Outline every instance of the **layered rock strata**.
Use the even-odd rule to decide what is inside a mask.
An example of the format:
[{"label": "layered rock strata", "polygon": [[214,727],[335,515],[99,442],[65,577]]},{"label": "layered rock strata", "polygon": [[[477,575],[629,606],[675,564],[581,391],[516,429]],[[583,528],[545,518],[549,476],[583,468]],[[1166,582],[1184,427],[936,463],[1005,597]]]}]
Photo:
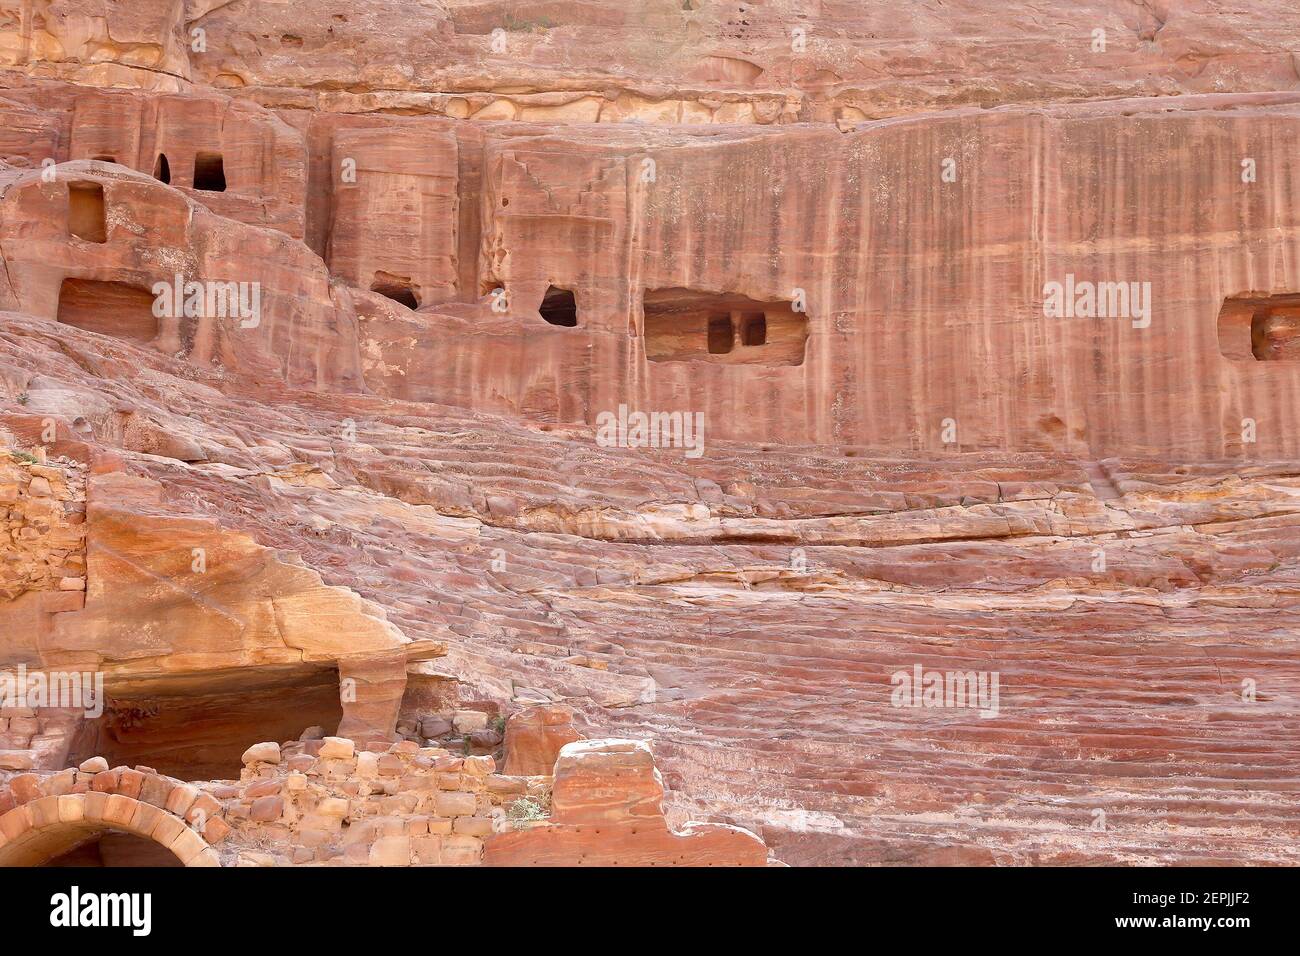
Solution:
[{"label": "layered rock strata", "polygon": [[[0,689],[32,675],[92,675],[104,684],[92,706],[8,696],[0,708],[0,863],[112,858],[137,837],[170,862],[231,865],[690,864],[1248,864],[1297,862],[1300,571],[1300,236],[1296,32],[1288,3],[1055,3],[1001,6],[994,31],[981,4],[895,7],[831,1],[547,3],[327,4],[29,0],[0,10]],[[664,442],[638,432],[638,416],[672,428]]]}]

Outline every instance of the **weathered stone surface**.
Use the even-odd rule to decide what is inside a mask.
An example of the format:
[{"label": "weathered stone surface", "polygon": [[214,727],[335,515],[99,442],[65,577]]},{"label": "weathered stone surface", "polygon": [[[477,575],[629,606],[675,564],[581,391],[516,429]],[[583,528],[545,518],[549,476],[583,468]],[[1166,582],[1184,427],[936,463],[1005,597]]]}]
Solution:
[{"label": "weathered stone surface", "polygon": [[[0,101],[0,127],[0,159],[38,169],[45,161],[97,160],[96,168],[105,168],[106,161],[157,178],[165,161],[167,184],[220,215],[252,225],[272,227],[298,239],[304,235],[305,161],[301,134],[272,113],[253,104],[212,92],[189,90],[183,95],[150,95],[128,90],[100,90],[39,81],[5,91]],[[199,156],[220,156],[225,189],[195,188]],[[9,136],[8,124],[18,124],[35,110],[50,130],[49,135]]]},{"label": "weathered stone surface", "polygon": [[273,742],[264,742],[254,745],[244,752],[241,762],[248,764],[261,762],[275,764],[279,764],[281,760],[281,751],[279,745]]},{"label": "weathered stone surface", "polygon": [[573,726],[574,710],[566,705],[543,705],[526,709],[511,716],[506,725],[505,744],[506,756],[503,772],[509,775],[548,775],[554,772],[556,760],[565,745],[581,739],[583,735]]},{"label": "weathered stone surface", "polygon": [[738,828],[713,825],[692,825],[678,833],[669,828],[662,807],[664,789],[648,745],[630,740],[592,740],[567,744],[556,762],[551,817],[544,825],[496,834],[485,842],[485,862],[491,865],[522,866],[555,865],[638,866],[661,865],[766,865],[767,848],[752,834]]},{"label": "weathered stone surface", "polygon": [[[630,5],[558,0],[527,14],[501,3],[412,4],[398,0],[370,0],[363,15],[341,15],[324,0],[198,6],[206,33],[203,53],[193,51],[182,0],[121,0],[106,7],[82,3],[58,17],[14,18],[0,27],[0,64],[93,85],[177,90],[190,81],[292,109],[433,113],[476,120],[531,120],[547,122],[735,123],[846,122],[940,107],[1195,92],[1293,89],[1294,28],[1288,0],[1262,0],[1229,8],[1203,4],[1117,5],[1098,0],[1003,3],[990,30],[988,6],[973,0],[920,9],[889,4],[773,2],[742,9],[680,0],[646,0]],[[1090,49],[1096,29],[1107,31],[1105,52]]]},{"label": "weathered stone surface", "polygon": [[[622,5],[559,0],[521,21],[515,4],[376,1],[344,15],[320,3],[34,2],[0,18],[0,669],[86,669],[106,678],[107,712],[41,705],[0,708],[0,833],[0,862],[38,863],[56,824],[120,825],[191,865],[755,864],[924,864],[1297,863],[1300,829],[1294,798],[1300,498],[1300,134],[1294,5],[1043,3],[977,4],[768,3],[745,10],[667,0]],[[701,414],[702,446],[611,447],[600,416],[620,409]],[[155,284],[181,278],[256,285],[256,319],[156,310]],[[1048,314],[1049,283],[1150,283],[1142,315]],[[978,705],[925,690],[988,687],[1001,694]]]},{"label": "weathered stone surface", "polygon": [[[303,245],[278,231],[240,224],[217,215],[179,191],[119,165],[77,159],[54,166],[54,183],[45,182],[40,172],[0,169],[0,242],[9,272],[0,287],[0,309],[12,309],[144,343],[172,355],[183,353],[196,363],[241,368],[252,374],[282,376],[307,385],[332,380],[342,389],[357,388],[361,374],[357,337],[348,348],[346,327],[357,324],[347,292],[333,285],[323,263]],[[152,314],[157,283],[175,284],[178,275],[182,282],[246,283],[229,301],[250,307],[246,313],[216,308],[198,318],[181,315],[186,293],[161,316]],[[99,198],[88,212],[103,236],[86,242],[72,234],[74,198],[80,190],[94,190]],[[129,416],[112,426],[95,421],[109,410],[92,406],[75,410],[100,434],[109,428],[150,453],[149,440],[163,441],[165,436],[134,436]],[[90,304],[83,310],[74,309],[78,290]]]},{"label": "weathered stone surface", "polygon": [[351,740],[335,737],[325,737],[318,753],[321,758],[346,759],[354,756],[355,746]]}]

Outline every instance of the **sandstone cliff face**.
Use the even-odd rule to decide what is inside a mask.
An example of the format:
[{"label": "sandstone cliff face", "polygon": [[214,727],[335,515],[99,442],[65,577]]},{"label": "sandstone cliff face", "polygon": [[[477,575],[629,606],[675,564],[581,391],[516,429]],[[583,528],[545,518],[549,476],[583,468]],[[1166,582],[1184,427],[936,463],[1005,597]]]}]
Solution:
[{"label": "sandstone cliff face", "polygon": [[[1092,462],[1055,456],[957,456],[939,464],[720,443],[695,462],[674,451],[599,449],[586,428],[539,425],[376,397],[278,391],[274,417],[244,380],[194,381],[189,363],[77,329],[52,339],[41,319],[11,318],[5,378],[26,389],[34,416],[53,398],[127,389],[136,414],[175,428],[191,418],[223,422],[206,463],[122,450],[129,462],[224,525],[297,552],[331,584],[346,584],[380,605],[408,639],[447,639],[448,655],[421,664],[510,709],[554,698],[576,706],[586,736],[654,737],[674,826],[700,819],[758,829],[782,862],[1239,862],[1287,859],[1294,825],[1285,768],[1294,758],[1297,476],[1294,464],[1170,464],[1139,457]],[[894,674],[998,672],[999,713],[892,705]],[[90,370],[108,364],[127,371],[111,382]],[[1092,830],[1098,808],[1107,814],[1107,830]]]},{"label": "sandstone cliff face", "polygon": [[[357,736],[391,733],[405,686],[407,662],[442,656],[446,647],[431,640],[413,642],[387,621],[383,610],[346,589],[329,587],[292,552],[274,552],[201,516],[182,514],[164,504],[160,483],[112,470],[84,479],[85,465],[71,460],[61,468],[37,464],[26,483],[14,482],[12,549],[7,555],[10,598],[0,609],[15,634],[6,645],[6,660],[35,670],[102,673],[108,702],[106,722],[84,730],[76,744],[63,733],[57,749],[43,751],[32,733],[1,750],[33,750],[29,760],[7,759],[52,770],[73,746],[113,755],[147,749],[152,759],[192,774],[228,769],[245,745],[242,734],[265,732],[268,724],[295,735],[319,716]],[[140,715],[156,716],[164,717],[141,728]],[[295,701],[296,714],[283,713],[287,701]]]},{"label": "sandstone cliff face", "polygon": [[[347,290],[337,290],[318,259],[277,231],[244,226],[218,216],[155,179],[98,161],[78,161],[59,165],[51,182],[38,172],[0,174],[0,243],[7,267],[0,291],[0,306],[150,345],[166,353],[184,355],[197,364],[210,364],[271,379],[352,389],[360,386],[355,314]],[[202,307],[189,315],[187,283],[235,283],[227,316]],[[172,288],[167,308],[156,309],[158,283]]]},{"label": "sandstone cliff face", "polygon": [[[11,222],[44,222],[50,243],[11,252],[14,307],[54,315],[61,281],[107,268],[130,269],[139,289],[168,278],[247,278],[263,287],[265,323],[251,332],[163,327],[157,344],[229,367],[283,371],[294,381],[348,389],[364,383],[378,394],[589,424],[618,407],[703,411],[710,436],[745,440],[842,444],[889,451],[1053,451],[1101,457],[1127,452],[1218,458],[1295,454],[1295,364],[1258,357],[1246,328],[1225,318],[1239,301],[1275,312],[1297,294],[1294,211],[1279,198],[1294,188],[1296,100],[1239,96],[1151,108],[1139,103],[1046,112],[959,113],[873,125],[848,135],[812,128],[705,136],[583,128],[562,136],[516,125],[322,118],[308,125],[314,202],[282,216],[324,256],[324,266],[274,236],[218,227],[201,210],[193,223],[175,192],[120,178],[106,194],[106,217],[160,204],[152,258],[135,222],[122,222],[100,245],[66,242],[64,196],[31,174],[15,181]],[[1083,309],[1054,314],[1049,287],[1098,286],[1098,317]],[[737,344],[721,355],[708,352],[706,325],[719,312],[731,315]],[[571,297],[571,326],[552,324],[542,314],[556,290]],[[64,164],[57,185],[95,184],[100,168]],[[757,346],[741,341],[743,315],[761,315],[766,327]],[[1294,331],[1279,325],[1271,355],[1284,357]],[[895,226],[907,221],[935,241],[917,245]],[[1266,182],[1243,182],[1245,162],[1270,171]],[[1115,154],[1144,157],[1122,169],[1095,161]],[[1101,223],[1094,209],[1130,209],[1125,218]],[[266,262],[295,261],[291,272],[268,276]],[[323,314],[292,317],[305,297]],[[331,287],[324,269],[360,291]],[[189,192],[206,203],[228,193]],[[272,175],[246,188],[277,188]]]},{"label": "sandstone cliff face", "polygon": [[[1295,295],[1296,212],[1281,198],[1296,187],[1296,99],[1245,98],[1147,106],[1137,101],[1086,109],[955,113],[872,125],[847,135],[815,128],[707,135],[598,131],[525,136],[515,129],[462,145],[460,163],[480,165],[465,187],[482,193],[477,215],[461,214],[459,295],[479,301],[477,309],[439,307],[444,290],[421,302],[418,314],[361,304],[367,383],[382,394],[590,424],[617,407],[703,411],[708,433],[719,438],[936,453],[990,449],[1106,456],[1127,453],[1221,458],[1295,454],[1298,374],[1293,363],[1260,361],[1218,318],[1229,300]],[[763,315],[765,341],[711,355],[703,334],[710,315]],[[1052,312],[1048,285],[1102,285],[1102,314]],[[574,295],[576,328],[549,325],[542,316],[549,291],[560,288]],[[410,270],[381,234],[371,241],[374,273]],[[1272,168],[1271,188],[1241,181],[1245,161]],[[426,263],[445,262],[446,237],[424,241]],[[456,280],[450,267],[423,285],[444,288]],[[504,308],[494,311],[486,294],[503,289]]]},{"label": "sandstone cliff face", "polygon": [[[1288,4],[1004,4],[994,31],[985,5],[602,3],[405,3],[29,3],[0,11],[0,358],[0,679],[23,669],[99,674],[103,711],[0,701],[0,864],[91,853],[105,829],[141,836],[190,865],[606,865],[1296,863],[1300,476],[1299,91]],[[695,445],[641,447],[607,422],[644,411],[700,418]]]},{"label": "sandstone cliff face", "polygon": [[0,64],[42,71],[51,68],[81,83],[106,86],[151,84],[163,89],[175,89],[188,73],[188,60],[182,23],[190,5],[183,0],[132,0],[123,4],[101,0],[72,5],[47,0],[28,0],[7,6],[0,21]]},{"label": "sandstone cliff face", "polygon": [[303,234],[303,209],[306,184],[300,135],[276,116],[253,105],[213,93],[192,93],[182,96],[150,95],[132,91],[86,89],[59,83],[18,81],[14,88],[5,90],[0,108],[5,128],[0,134],[0,158],[15,166],[38,167],[48,161],[97,160],[132,168],[172,186],[221,215],[247,223],[272,227],[300,239]]},{"label": "sandstone cliff face", "polygon": [[631,5],[584,0],[545,0],[522,9],[510,0],[454,0],[438,4],[377,0],[345,12],[322,0],[225,4],[212,0],[127,0],[69,5],[33,0],[6,11],[0,23],[0,64],[97,87],[130,86],[170,91],[201,85],[234,90],[270,103],[355,112],[378,110],[439,113],[457,118],[585,122],[715,123],[848,122],[934,108],[1121,96],[1293,89],[1296,77],[1293,11],[1287,0],[1263,0],[1230,7],[1208,0],[1165,0],[1148,4],[1101,0],[1003,3],[994,15],[976,0],[932,6],[864,4],[849,0],[787,0],[726,4],[694,0],[645,0]]}]

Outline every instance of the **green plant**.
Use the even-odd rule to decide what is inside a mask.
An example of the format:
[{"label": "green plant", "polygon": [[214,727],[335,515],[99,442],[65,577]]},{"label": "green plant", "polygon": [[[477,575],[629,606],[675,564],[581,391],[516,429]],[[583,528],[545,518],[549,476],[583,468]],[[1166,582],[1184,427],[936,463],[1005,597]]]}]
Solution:
[{"label": "green plant", "polygon": [[543,806],[535,800],[529,797],[522,797],[510,805],[506,811],[506,816],[516,830],[524,829],[528,822],[544,819],[547,815]]},{"label": "green plant", "polygon": [[17,399],[16,399],[19,405],[26,406],[30,400],[30,395],[25,391],[18,394]]},{"label": "green plant", "polygon": [[19,460],[28,464],[36,464],[39,460],[33,455],[29,453],[21,451],[12,451],[13,456]]},{"label": "green plant", "polygon": [[506,720],[503,716],[497,715],[492,720],[492,726],[498,734],[504,735],[506,724]]}]

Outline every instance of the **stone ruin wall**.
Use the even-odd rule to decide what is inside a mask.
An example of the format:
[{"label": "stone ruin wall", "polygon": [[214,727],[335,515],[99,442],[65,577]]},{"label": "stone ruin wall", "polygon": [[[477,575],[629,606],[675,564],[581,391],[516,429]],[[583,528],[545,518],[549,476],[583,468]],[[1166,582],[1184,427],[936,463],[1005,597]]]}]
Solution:
[{"label": "stone ruin wall", "polygon": [[[33,456],[22,456],[7,453],[0,461],[0,503],[6,507],[5,532],[10,542],[4,563],[0,567],[0,593],[7,601],[15,601],[25,594],[69,593],[84,592],[86,567],[85,546],[85,467],[76,461],[39,461]],[[76,606],[76,602],[69,601],[69,610]]]},{"label": "stone ruin wall", "polygon": [[[0,625],[6,633],[7,664],[21,662],[39,668],[41,639],[48,634],[49,615],[78,610],[84,605],[87,572],[85,538],[86,466],[71,458],[46,458],[39,445],[34,454],[0,451],[0,506],[5,512],[3,560],[0,564]],[[80,718],[74,713],[56,708],[10,707],[0,703],[0,774],[63,761]]]},{"label": "stone ruin wall", "polygon": [[[499,774],[491,756],[456,756],[439,747],[420,747],[411,741],[367,743],[362,749],[346,738],[326,737],[284,744],[260,743],[246,751],[240,780],[190,784],[143,766],[110,768],[102,757],[89,758],[78,767],[47,774],[23,773],[11,776],[0,790],[0,865],[26,865],[45,861],[77,843],[80,828],[103,827],[127,832],[165,847],[183,866],[337,866],[620,865],[639,865],[764,866],[768,851],[756,837],[738,828],[694,825],[680,832],[669,827],[662,808],[663,788],[648,746],[634,741],[582,741],[559,750],[553,773],[528,776]],[[532,804],[530,816],[511,815],[510,808],[522,801]]]}]

